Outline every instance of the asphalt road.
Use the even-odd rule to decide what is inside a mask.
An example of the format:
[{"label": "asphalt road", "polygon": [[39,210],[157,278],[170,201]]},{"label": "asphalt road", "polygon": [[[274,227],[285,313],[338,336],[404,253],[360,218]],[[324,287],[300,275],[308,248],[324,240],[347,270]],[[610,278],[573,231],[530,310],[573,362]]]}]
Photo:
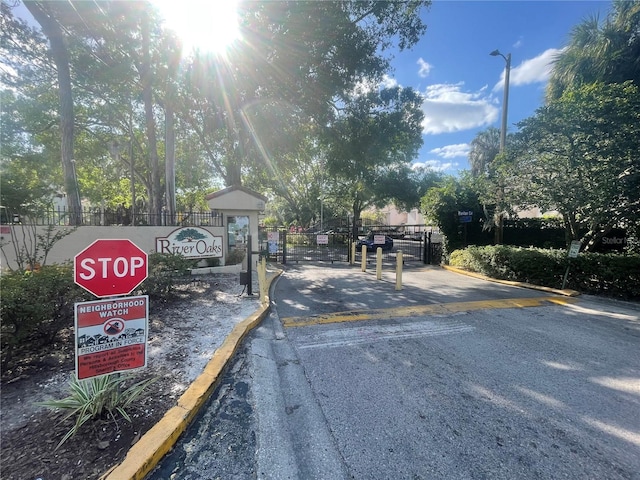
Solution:
[{"label": "asphalt road", "polygon": [[[188,445],[178,445],[173,453],[187,452],[192,460],[165,459],[163,474],[149,478],[390,479],[640,479],[640,305],[588,297],[571,298],[474,279],[435,268],[406,269],[403,290],[395,291],[395,276],[386,271],[382,281],[356,267],[311,265],[287,268],[272,290],[273,309],[269,317],[245,341],[246,348],[235,358],[227,384],[215,394],[210,407],[225,412],[225,402],[238,407],[226,427],[236,433],[188,434]],[[191,431],[207,432],[203,423],[220,422],[206,410]],[[228,450],[227,465],[197,460]]]}]

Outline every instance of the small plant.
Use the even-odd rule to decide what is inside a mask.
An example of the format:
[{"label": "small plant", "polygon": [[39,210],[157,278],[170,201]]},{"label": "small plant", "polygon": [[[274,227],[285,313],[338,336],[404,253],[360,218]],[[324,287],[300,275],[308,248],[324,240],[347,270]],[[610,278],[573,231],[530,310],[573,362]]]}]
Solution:
[{"label": "small plant", "polygon": [[142,284],[140,288],[140,293],[149,295],[151,299],[156,300],[167,301],[174,292],[175,286],[191,275],[191,269],[196,267],[198,261],[186,258],[176,254],[153,253],[149,255],[148,264],[148,277]]},{"label": "small plant", "polygon": [[47,408],[57,410],[62,410],[68,412],[61,418],[60,423],[75,416],[75,422],[71,429],[66,433],[56,447],[56,450],[67,440],[76,434],[82,426],[89,421],[99,419],[106,416],[111,417],[117,425],[116,414],[120,414],[125,420],[131,423],[131,418],[125,409],[134,401],[142,395],[147,387],[157,380],[157,378],[148,379],[137,382],[123,390],[126,383],[132,376],[122,376],[118,374],[111,374],[86,380],[77,380],[74,375],[69,384],[71,393],[68,397],[58,400],[53,400],[39,403]]},{"label": "small plant", "polygon": [[76,230],[76,227],[69,229],[59,229],[50,224],[44,231],[44,233],[37,233],[37,228],[35,224],[24,224],[22,223],[13,227],[10,231],[11,241],[0,242],[0,251],[3,256],[7,266],[9,266],[9,258],[5,249],[11,247],[14,251],[18,271],[35,271],[46,264],[48,255],[56,243]]},{"label": "small plant", "polygon": [[207,264],[208,267],[216,267],[220,266],[220,258],[206,258],[205,260]]},{"label": "small plant", "polygon": [[228,253],[225,259],[225,265],[233,265],[242,263],[245,257],[245,251],[240,249],[231,249]]}]

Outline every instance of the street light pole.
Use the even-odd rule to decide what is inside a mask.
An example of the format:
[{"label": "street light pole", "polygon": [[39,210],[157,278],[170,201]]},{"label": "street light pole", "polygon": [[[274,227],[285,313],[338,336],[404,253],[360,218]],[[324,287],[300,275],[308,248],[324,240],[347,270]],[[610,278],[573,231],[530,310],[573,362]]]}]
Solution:
[{"label": "street light pole", "polygon": [[504,59],[506,63],[505,67],[504,88],[502,111],[502,119],[500,137],[500,153],[504,151],[506,141],[507,119],[508,106],[509,86],[511,63],[511,53],[509,53],[505,56],[497,49],[490,53],[491,56],[500,56]]},{"label": "street light pole", "polygon": [[[503,88],[504,90],[502,110],[502,118],[500,134],[500,153],[504,153],[506,141],[507,121],[509,86],[511,63],[511,53],[509,53],[505,56],[497,49],[490,53],[491,56],[500,56],[504,59],[506,63],[505,67],[504,84]],[[502,212],[496,208],[496,214],[494,215],[495,223],[495,236],[494,240],[496,244],[503,244],[503,229]],[[500,189],[499,193],[501,202],[502,199],[503,191],[504,186],[500,184]]]}]

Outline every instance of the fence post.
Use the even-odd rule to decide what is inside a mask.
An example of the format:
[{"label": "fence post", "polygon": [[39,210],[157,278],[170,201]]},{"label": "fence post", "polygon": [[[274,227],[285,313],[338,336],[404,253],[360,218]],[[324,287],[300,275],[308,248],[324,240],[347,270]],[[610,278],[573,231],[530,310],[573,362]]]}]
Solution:
[{"label": "fence post", "polygon": [[252,236],[247,234],[247,274],[248,278],[247,293],[248,297],[253,295],[252,288]]},{"label": "fence post", "polygon": [[283,232],[283,237],[282,256],[283,256],[282,260],[282,264],[285,265],[286,263],[286,257],[287,251],[286,253],[287,237],[287,232],[285,229]]},{"label": "fence post", "polygon": [[378,280],[382,280],[382,249],[383,248],[379,247],[376,250],[376,276]]},{"label": "fence post", "polygon": [[402,251],[398,249],[396,257],[396,283],[395,290],[398,291],[398,290],[402,290],[402,268],[403,264]]},{"label": "fence post", "polygon": [[427,232],[425,231],[422,236],[421,243],[423,247],[422,254],[422,258],[423,264],[428,264],[428,253],[427,236]]}]

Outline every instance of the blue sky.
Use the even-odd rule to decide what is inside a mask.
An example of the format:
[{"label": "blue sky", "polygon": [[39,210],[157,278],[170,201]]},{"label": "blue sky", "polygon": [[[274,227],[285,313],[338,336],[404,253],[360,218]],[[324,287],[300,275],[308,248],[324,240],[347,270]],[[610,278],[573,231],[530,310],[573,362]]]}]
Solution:
[{"label": "blue sky", "polygon": [[489,56],[490,52],[498,48],[503,55],[512,54],[508,109],[508,132],[515,132],[517,122],[532,115],[543,104],[550,59],[568,42],[572,28],[584,19],[597,14],[603,19],[610,10],[611,1],[467,1],[435,0],[423,17],[428,27],[421,41],[410,51],[397,54],[393,63],[395,70],[387,82],[414,88],[426,96],[424,144],[416,163],[428,164],[452,175],[469,168],[467,157],[468,147],[477,133],[490,127],[500,128],[502,111],[503,91],[502,87],[505,62],[504,58]]}]

